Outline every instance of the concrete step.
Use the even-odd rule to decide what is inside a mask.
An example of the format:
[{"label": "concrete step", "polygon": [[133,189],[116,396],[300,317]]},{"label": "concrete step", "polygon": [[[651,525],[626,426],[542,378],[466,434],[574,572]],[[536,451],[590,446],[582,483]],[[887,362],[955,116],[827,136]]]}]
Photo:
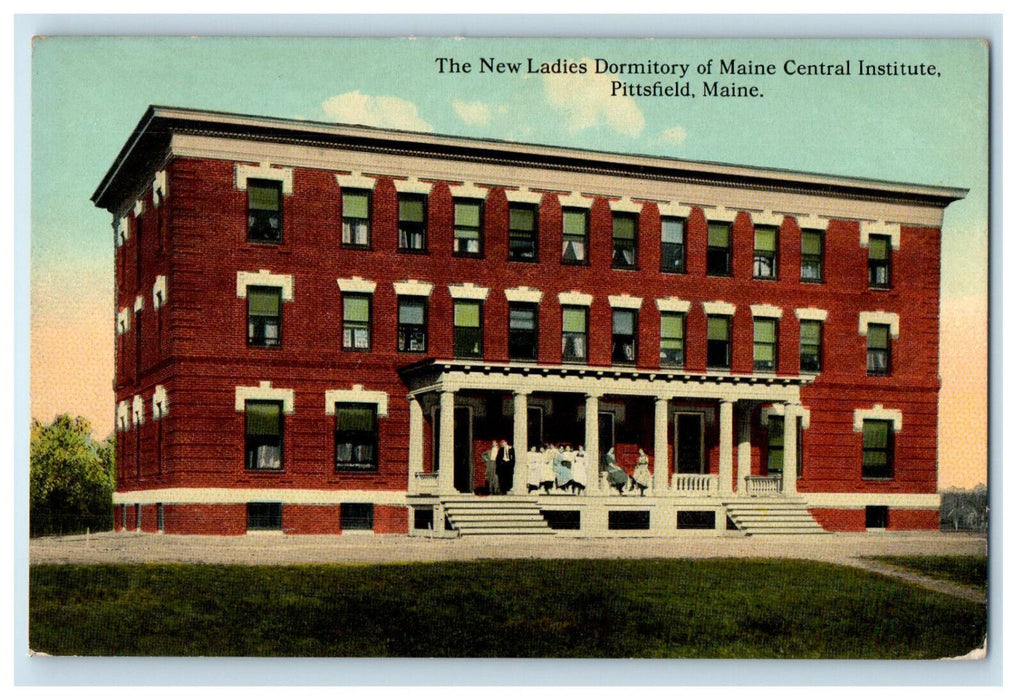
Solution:
[{"label": "concrete step", "polygon": [[449,522],[460,535],[521,535],[556,534],[548,525],[541,513],[537,499],[525,497],[506,497],[484,498],[469,496],[457,496],[442,499],[442,504]]},{"label": "concrete step", "polygon": [[727,514],[736,526],[746,535],[757,535],[826,534],[825,530],[821,527],[809,512],[806,503],[801,500],[788,498],[777,500],[732,500],[724,502]]}]

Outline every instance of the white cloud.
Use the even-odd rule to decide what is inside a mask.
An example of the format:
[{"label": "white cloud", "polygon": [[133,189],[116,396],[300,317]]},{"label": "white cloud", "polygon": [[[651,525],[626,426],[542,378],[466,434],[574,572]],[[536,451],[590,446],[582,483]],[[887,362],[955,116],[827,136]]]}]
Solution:
[{"label": "white cloud", "polygon": [[433,132],[433,126],[420,117],[416,105],[410,101],[397,97],[384,95],[378,96],[364,94],[359,91],[353,91],[328,98],[321,106],[327,118],[345,123],[426,132]]},{"label": "white cloud", "polygon": [[[645,124],[645,119],[635,100],[631,97],[611,96],[611,77],[589,73],[585,75],[573,74],[550,74],[544,76],[544,90],[548,103],[565,116],[568,129],[572,133],[604,124],[619,134],[636,137],[641,133]],[[585,58],[581,61],[592,65],[591,59]]]},{"label": "white cloud", "polygon": [[672,144],[682,144],[688,134],[683,127],[679,126],[674,127],[669,127],[660,132],[658,137],[660,141]]},{"label": "white cloud", "polygon": [[459,99],[452,100],[453,109],[458,117],[466,124],[472,126],[483,126],[489,123],[495,114],[504,114],[508,111],[507,106],[501,104],[495,105],[491,105],[478,101],[469,102]]}]

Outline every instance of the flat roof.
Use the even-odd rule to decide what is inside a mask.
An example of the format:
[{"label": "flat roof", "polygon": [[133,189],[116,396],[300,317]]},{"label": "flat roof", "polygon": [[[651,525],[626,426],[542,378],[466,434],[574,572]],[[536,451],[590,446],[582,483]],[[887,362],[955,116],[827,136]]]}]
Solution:
[{"label": "flat roof", "polygon": [[715,185],[754,186],[856,199],[906,201],[941,208],[966,196],[967,189],[758,167],[648,155],[619,153],[480,138],[472,138],[345,124],[250,115],[150,105],[91,198],[96,206],[112,211],[129,192],[138,173],[166,148],[174,132],[205,133],[222,137],[283,142],[296,142],[357,150],[401,152],[422,157],[456,159],[567,170],[610,173],[623,176]]}]

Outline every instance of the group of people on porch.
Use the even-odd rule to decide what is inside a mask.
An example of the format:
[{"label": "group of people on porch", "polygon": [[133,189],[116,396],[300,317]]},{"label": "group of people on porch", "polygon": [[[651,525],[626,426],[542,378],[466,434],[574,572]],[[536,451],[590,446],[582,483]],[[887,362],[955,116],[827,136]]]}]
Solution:
[{"label": "group of people on porch", "polygon": [[[526,456],[527,481],[527,493],[540,492],[550,494],[552,489],[576,495],[582,494],[587,488],[586,454],[582,445],[574,449],[568,444],[557,446],[549,442],[541,447],[533,446]],[[516,462],[515,449],[505,440],[492,442],[492,447],[481,456],[485,464],[485,484],[487,493],[493,495],[508,494],[512,488]],[[617,463],[614,447],[610,447],[603,457],[603,466],[608,485],[622,495],[627,491],[638,491],[642,497],[651,484],[650,460],[642,448],[638,451],[637,460],[632,475],[627,474]]]}]

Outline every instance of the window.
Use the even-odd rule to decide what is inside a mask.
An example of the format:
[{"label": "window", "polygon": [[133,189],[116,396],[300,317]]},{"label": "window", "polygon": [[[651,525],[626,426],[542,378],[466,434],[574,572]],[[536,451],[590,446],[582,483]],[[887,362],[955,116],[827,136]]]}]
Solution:
[{"label": "window", "polygon": [[163,503],[156,503],[157,521],[157,531],[163,532],[165,528],[165,518],[164,507]]},{"label": "window", "polygon": [[283,468],[283,402],[273,401],[249,400],[245,402],[245,430],[246,468],[252,470],[279,470]]},{"label": "window", "polygon": [[547,523],[548,527],[554,530],[580,530],[581,519],[579,510],[542,510],[541,514]]},{"label": "window", "polygon": [[367,294],[346,293],[343,297],[342,339],[343,349],[350,350],[368,351],[371,347],[372,296]]},{"label": "window", "polygon": [[884,529],[888,528],[888,506],[865,506],[865,527],[868,529]]},{"label": "window", "polygon": [[650,511],[643,510],[641,511],[608,511],[608,530],[650,530]]},{"label": "window", "polygon": [[135,530],[142,531],[142,504],[136,504],[135,513],[136,517],[135,526]]},{"label": "window", "polygon": [[427,251],[426,238],[426,196],[413,194],[399,194],[399,242],[398,246],[401,251],[423,252]]},{"label": "window", "polygon": [[891,286],[891,240],[889,236],[869,235],[869,287],[886,289]]},{"label": "window", "polygon": [[756,225],[754,232],[754,242],[753,275],[755,279],[775,279],[776,275],[778,228],[774,226],[768,226]]},{"label": "window", "polygon": [[708,230],[707,274],[713,276],[731,276],[731,227],[729,223],[708,221]]},{"label": "window", "polygon": [[537,258],[537,234],[536,225],[537,209],[534,205],[514,204],[509,204],[509,260],[516,261],[535,262]]},{"label": "window", "polygon": [[562,361],[567,362],[587,362],[587,339],[588,309],[584,307],[564,306],[562,314],[563,318],[562,347]]},{"label": "window", "polygon": [[562,264],[588,264],[588,209],[562,209]]},{"label": "window", "polygon": [[612,266],[616,268],[635,269],[637,265],[637,247],[636,243],[637,231],[637,218],[635,214],[619,213],[613,213],[612,226],[612,233],[613,253]]},{"label": "window", "polygon": [[820,372],[822,368],[822,335],[823,325],[821,321],[805,320],[800,322],[800,370],[804,372]]},{"label": "window", "polygon": [[872,375],[888,375],[890,371],[890,331],[889,326],[882,324],[869,324],[867,331],[867,374]]},{"label": "window", "polygon": [[776,370],[777,352],[777,323],[776,319],[760,318],[754,318],[753,324],[754,336],[753,342],[754,362],[753,370],[771,372]]},{"label": "window", "polygon": [[892,422],[887,420],[864,419],[863,424],[863,478],[870,479],[893,479],[893,453],[894,449],[893,440]]},{"label": "window", "polygon": [[456,301],[454,305],[454,357],[459,358],[481,358],[483,353],[482,304],[476,301]]},{"label": "window", "polygon": [[370,229],[371,191],[359,189],[343,189],[342,194],[342,246],[367,249],[370,245]]},{"label": "window", "polygon": [[483,255],[482,236],[482,203],[477,200],[455,200],[454,207],[454,255],[477,257]]},{"label": "window", "polygon": [[677,529],[688,529],[711,530],[715,529],[716,519],[714,511],[677,511]]},{"label": "window", "polygon": [[685,324],[686,316],[682,313],[671,313],[667,312],[661,314],[661,330],[660,361],[661,367],[683,367],[685,360]]},{"label": "window", "polygon": [[708,316],[707,355],[707,368],[729,369],[731,365],[731,318],[727,316]]},{"label": "window", "polygon": [[511,360],[536,360],[538,352],[538,308],[536,304],[518,303],[512,303],[509,307],[509,356]]},{"label": "window", "polygon": [[372,531],[374,522],[373,513],[374,507],[372,503],[341,503],[341,527],[342,531]]},{"label": "window", "polygon": [[252,531],[280,531],[282,528],[282,516],[283,504],[279,503],[247,503],[247,530]]},{"label": "window", "polygon": [[[769,416],[768,422],[767,465],[767,474],[772,475],[781,475],[783,471],[784,453],[784,416]],[[802,430],[801,419],[797,416],[796,427],[796,443],[797,477],[802,476]]]},{"label": "window", "polygon": [[685,232],[686,220],[678,218],[668,218],[662,217],[661,222],[661,271],[668,273],[682,273],[686,271],[685,264]]},{"label": "window", "polygon": [[282,185],[281,181],[253,179],[249,179],[247,188],[248,198],[248,238],[249,242],[280,243],[282,239],[283,224]]},{"label": "window", "polygon": [[335,469],[341,472],[373,472],[377,470],[377,445],[378,441],[376,404],[335,403]]},{"label": "window", "polygon": [[425,299],[413,297],[398,297],[398,350],[402,352],[427,352],[427,303]]},{"label": "window", "polygon": [[637,312],[632,310],[613,309],[612,318],[612,362],[622,364],[636,364],[636,338]]},{"label": "window", "polygon": [[281,302],[282,292],[280,287],[272,287],[250,286],[247,290],[248,316],[248,345],[254,347],[279,347],[281,342]]},{"label": "window", "polygon": [[801,281],[808,282],[823,282],[823,274],[824,230],[804,230],[801,234]]}]

